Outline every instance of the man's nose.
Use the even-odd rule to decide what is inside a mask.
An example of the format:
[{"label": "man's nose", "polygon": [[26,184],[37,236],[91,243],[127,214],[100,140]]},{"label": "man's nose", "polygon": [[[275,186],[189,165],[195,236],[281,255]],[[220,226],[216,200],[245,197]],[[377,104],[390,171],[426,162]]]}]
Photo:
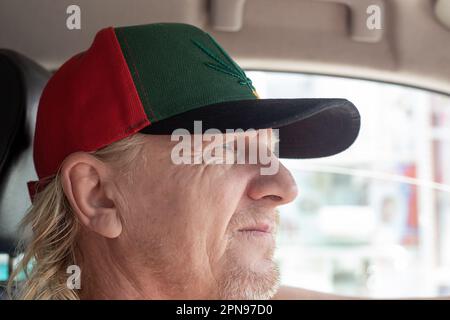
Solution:
[{"label": "man's nose", "polygon": [[280,163],[278,172],[272,175],[262,175],[260,174],[252,180],[247,191],[248,197],[254,200],[261,200],[263,199],[272,201],[275,206],[286,204],[293,201],[298,196],[298,189],[294,179],[289,170]]}]

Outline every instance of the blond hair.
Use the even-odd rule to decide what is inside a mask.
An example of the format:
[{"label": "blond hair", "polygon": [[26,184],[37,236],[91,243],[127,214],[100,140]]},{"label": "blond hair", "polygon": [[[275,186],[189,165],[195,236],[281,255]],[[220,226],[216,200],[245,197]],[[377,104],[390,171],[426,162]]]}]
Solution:
[{"label": "blond hair", "polygon": [[[80,224],[71,207],[64,193],[59,171],[47,186],[35,196],[33,203],[20,225],[20,229],[26,236],[27,232],[31,233],[29,237],[24,236],[16,251],[24,256],[14,269],[9,280],[7,290],[11,299],[80,299],[77,291],[68,287],[66,283],[68,276],[66,272],[68,266],[77,265],[76,256],[76,241],[80,228]],[[101,160],[112,164],[120,170],[128,170],[129,166],[138,155],[144,142],[144,135],[136,134],[91,153]],[[19,283],[17,279],[23,273],[26,279]]]}]

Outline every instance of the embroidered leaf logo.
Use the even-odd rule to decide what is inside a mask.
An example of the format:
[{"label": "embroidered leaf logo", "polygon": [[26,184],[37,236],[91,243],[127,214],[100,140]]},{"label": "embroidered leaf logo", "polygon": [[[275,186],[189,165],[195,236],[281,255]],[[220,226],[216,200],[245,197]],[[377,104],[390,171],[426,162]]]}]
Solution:
[{"label": "embroidered leaf logo", "polygon": [[233,77],[237,78],[239,84],[248,86],[256,96],[258,96],[254,87],[253,87],[251,79],[248,78],[245,73],[228,55],[214,39],[215,38],[210,37],[215,46],[221,53],[225,60],[222,59],[211,50],[196,40],[191,41],[203,52],[213,60],[215,61],[215,63],[205,62],[205,65],[215,70],[226,74]]}]

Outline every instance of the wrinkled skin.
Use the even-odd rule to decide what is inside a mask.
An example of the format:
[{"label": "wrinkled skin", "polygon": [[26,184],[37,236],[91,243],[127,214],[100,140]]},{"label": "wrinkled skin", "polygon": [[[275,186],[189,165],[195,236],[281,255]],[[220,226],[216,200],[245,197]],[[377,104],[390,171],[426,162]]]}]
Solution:
[{"label": "wrinkled skin", "polygon": [[[148,135],[131,171],[126,174],[119,173],[113,165],[99,161],[87,153],[75,153],[66,158],[62,168],[63,187],[71,205],[83,226],[78,242],[80,263],[82,269],[81,298],[186,299],[238,299],[271,298],[278,289],[278,270],[273,260],[274,240],[277,218],[276,208],[293,200],[297,195],[297,188],[289,171],[280,163],[278,172],[273,175],[260,175],[260,164],[223,164],[175,165],[170,158],[175,142],[170,141],[170,136],[156,136]],[[256,137],[248,136],[248,142]]]}]

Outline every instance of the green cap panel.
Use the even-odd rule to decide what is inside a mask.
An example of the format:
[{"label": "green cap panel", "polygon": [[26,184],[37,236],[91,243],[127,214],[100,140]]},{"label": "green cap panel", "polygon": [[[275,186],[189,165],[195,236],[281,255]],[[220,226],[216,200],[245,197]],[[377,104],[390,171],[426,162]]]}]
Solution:
[{"label": "green cap panel", "polygon": [[257,99],[257,95],[251,83],[243,71],[228,55],[209,34],[191,25],[171,23],[162,23],[146,25],[116,28],[115,32],[146,113],[152,123],[187,111],[221,102],[253,99]]}]

